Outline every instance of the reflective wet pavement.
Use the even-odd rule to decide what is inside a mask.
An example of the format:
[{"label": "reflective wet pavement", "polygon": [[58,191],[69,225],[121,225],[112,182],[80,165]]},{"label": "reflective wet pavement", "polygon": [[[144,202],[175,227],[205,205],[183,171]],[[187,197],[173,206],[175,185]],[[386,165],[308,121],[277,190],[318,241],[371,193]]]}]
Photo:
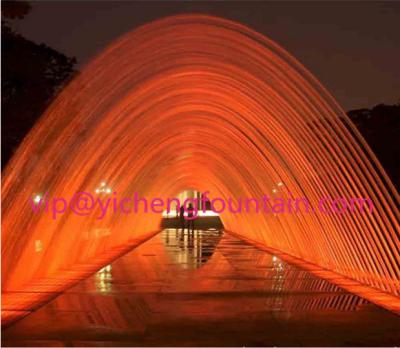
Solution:
[{"label": "reflective wet pavement", "polygon": [[3,331],[2,342],[5,346],[169,346],[385,346],[400,346],[400,317],[370,303],[306,272],[285,263],[277,258],[219,230],[196,231],[192,232],[171,229],[167,229],[153,238],[80,283],[37,311]]}]

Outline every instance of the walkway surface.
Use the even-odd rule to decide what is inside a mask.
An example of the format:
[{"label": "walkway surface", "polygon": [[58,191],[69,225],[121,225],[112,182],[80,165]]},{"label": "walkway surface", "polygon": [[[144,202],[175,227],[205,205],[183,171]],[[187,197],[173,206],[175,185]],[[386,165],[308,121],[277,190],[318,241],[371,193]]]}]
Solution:
[{"label": "walkway surface", "polygon": [[7,346],[237,346],[400,346],[400,317],[370,303],[306,272],[283,262],[276,257],[259,250],[232,236],[219,230],[196,231],[192,232],[167,229],[72,288],[48,304],[3,331],[2,344]]}]

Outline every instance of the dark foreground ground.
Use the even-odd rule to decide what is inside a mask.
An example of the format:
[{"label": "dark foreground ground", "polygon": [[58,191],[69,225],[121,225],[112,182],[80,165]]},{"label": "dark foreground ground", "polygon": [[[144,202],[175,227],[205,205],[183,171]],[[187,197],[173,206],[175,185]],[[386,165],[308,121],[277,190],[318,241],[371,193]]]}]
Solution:
[{"label": "dark foreground ground", "polygon": [[308,273],[298,269],[219,230],[198,230],[191,232],[172,229],[167,229],[153,238],[77,285],[45,306],[6,329],[2,333],[2,346],[245,346],[400,346],[400,317],[395,315]]}]

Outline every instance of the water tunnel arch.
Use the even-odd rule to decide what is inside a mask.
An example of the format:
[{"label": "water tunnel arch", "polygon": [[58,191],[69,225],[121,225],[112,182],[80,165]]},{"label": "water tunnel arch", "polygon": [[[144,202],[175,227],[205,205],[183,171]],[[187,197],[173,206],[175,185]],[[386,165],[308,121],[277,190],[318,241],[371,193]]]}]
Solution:
[{"label": "water tunnel arch", "polygon": [[[118,212],[100,221],[93,213],[83,218],[68,211],[54,220],[50,214],[33,214],[30,202],[33,194],[41,192],[50,197],[72,198],[75,192],[92,192],[101,180],[106,180],[121,197],[129,197],[136,191],[143,197],[170,197],[188,188],[207,191],[215,198],[257,197],[271,192],[277,183],[284,183],[285,193],[314,200],[327,195],[335,197],[370,197],[374,203],[374,213],[336,215],[312,214],[220,214],[226,229],[263,246],[344,277],[389,298],[387,307],[400,311],[399,196],[377,159],[339,105],[312,75],[286,51],[262,35],[240,24],[220,18],[200,15],[183,15],[162,19],[143,26],[117,40],[87,66],[59,95],[26,138],[4,172],[2,192],[3,220],[2,249],[2,275],[4,295],[29,288],[32,282],[63,276],[63,272],[88,259],[99,257],[110,248],[119,246],[159,228],[161,214],[136,214],[127,216]],[[37,239],[41,244],[41,251],[34,250]],[[108,232],[101,235],[92,232],[102,229]]]}]

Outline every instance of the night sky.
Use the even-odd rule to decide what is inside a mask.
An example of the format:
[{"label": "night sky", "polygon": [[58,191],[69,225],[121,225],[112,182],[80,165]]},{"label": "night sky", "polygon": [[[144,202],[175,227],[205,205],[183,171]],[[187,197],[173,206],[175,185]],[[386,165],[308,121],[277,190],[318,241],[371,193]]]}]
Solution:
[{"label": "night sky", "polygon": [[225,2],[148,2],[68,1],[32,1],[32,10],[25,18],[16,22],[15,28],[25,37],[39,43],[44,43],[65,54],[77,57],[79,69],[114,39],[142,24],[161,17],[181,13],[204,13],[223,17],[241,22],[264,34],[284,47],[305,65],[328,89],[346,110],[365,107],[371,107],[379,103],[394,103],[400,99],[400,2]]}]

